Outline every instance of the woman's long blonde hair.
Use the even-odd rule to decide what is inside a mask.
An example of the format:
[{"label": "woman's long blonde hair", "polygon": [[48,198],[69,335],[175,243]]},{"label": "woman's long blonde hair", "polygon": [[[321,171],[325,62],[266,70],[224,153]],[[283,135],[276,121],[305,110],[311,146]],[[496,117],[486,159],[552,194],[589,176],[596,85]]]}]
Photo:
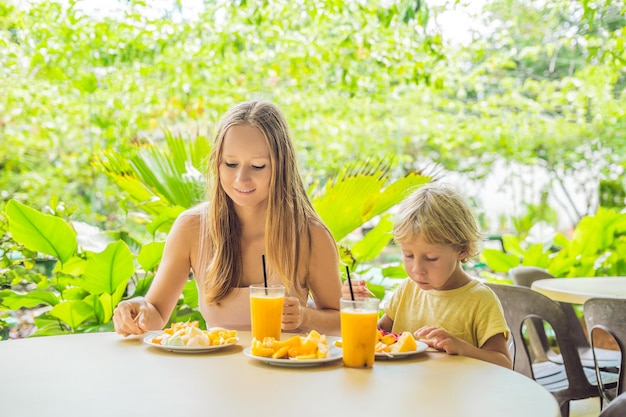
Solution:
[{"label": "woman's long blonde hair", "polygon": [[242,285],[242,264],[240,243],[241,233],[240,225],[231,200],[220,185],[219,170],[224,139],[229,128],[238,125],[249,125],[257,128],[265,139],[270,152],[271,172],[267,210],[265,220],[265,247],[268,273],[277,273],[287,289],[291,288],[299,275],[298,262],[301,253],[309,247],[302,248],[303,242],[310,247],[310,224],[312,220],[323,224],[314,209],[308,197],[298,170],[295,152],[283,114],[275,105],[264,101],[249,101],[237,105],[227,112],[219,126],[210,155],[208,178],[210,200],[201,214],[198,270],[201,274],[205,297],[209,304],[219,302],[234,288]]}]

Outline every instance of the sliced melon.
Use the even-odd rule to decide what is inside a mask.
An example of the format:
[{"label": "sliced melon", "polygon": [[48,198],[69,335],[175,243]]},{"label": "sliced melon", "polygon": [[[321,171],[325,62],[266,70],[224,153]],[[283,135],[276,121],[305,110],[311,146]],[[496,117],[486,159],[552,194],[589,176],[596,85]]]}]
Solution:
[{"label": "sliced melon", "polygon": [[417,348],[417,344],[415,338],[411,332],[402,332],[396,343],[389,346],[390,350],[390,353],[395,353],[415,351]]}]

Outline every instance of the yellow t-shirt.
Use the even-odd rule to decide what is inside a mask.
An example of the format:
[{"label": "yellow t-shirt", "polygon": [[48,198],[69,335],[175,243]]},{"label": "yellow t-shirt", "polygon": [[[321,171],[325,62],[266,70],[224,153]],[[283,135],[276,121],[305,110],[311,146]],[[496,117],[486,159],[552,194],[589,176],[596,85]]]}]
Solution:
[{"label": "yellow t-shirt", "polygon": [[492,290],[477,280],[473,280],[469,283],[457,289],[441,291],[437,290],[421,290],[413,280],[408,278],[401,283],[393,294],[385,310],[389,318],[393,320],[392,332],[397,333],[405,331],[413,332],[424,326],[434,326],[444,329],[450,334],[468,342],[475,346],[480,347],[490,338],[502,332],[508,340],[509,332],[500,302]]}]

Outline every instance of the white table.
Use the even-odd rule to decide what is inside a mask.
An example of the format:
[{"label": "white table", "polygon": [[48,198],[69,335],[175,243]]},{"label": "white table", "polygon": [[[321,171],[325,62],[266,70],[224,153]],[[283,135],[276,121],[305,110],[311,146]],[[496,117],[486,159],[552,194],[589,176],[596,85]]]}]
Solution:
[{"label": "white table", "polygon": [[579,278],[565,278],[543,279],[535,281],[530,285],[532,289],[543,294],[556,301],[565,302],[575,304],[583,304],[587,299],[595,297],[618,298],[626,298],[626,277],[583,277]]},{"label": "white table", "polygon": [[85,417],[107,417],[130,416],[137,417],[210,416],[286,417],[355,416],[361,417],[406,416],[457,417],[461,416],[500,417],[556,417],[560,416],[556,401],[550,393],[530,379],[510,370],[478,360],[436,352],[424,352],[405,359],[376,361],[372,370],[343,368],[341,360],[310,368],[288,368],[269,365],[247,357],[241,351],[250,344],[250,332],[240,332],[240,344],[213,353],[191,354],[171,353],[143,344],[139,337],[125,339],[115,333],[99,333],[33,338],[0,342],[0,392],[2,417]]}]

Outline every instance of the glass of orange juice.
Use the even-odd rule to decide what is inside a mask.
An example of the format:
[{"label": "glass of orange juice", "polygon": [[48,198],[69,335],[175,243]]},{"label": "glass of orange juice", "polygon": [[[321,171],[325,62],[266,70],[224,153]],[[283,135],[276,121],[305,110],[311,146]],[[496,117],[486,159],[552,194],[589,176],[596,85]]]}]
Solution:
[{"label": "glass of orange juice", "polygon": [[375,348],[377,337],[377,326],[379,310],[379,299],[375,298],[357,298],[354,300],[341,298],[340,303],[340,309],[341,331],[343,355],[343,364],[348,367],[363,368],[372,368],[375,356]]},{"label": "glass of orange juice", "polygon": [[280,341],[281,334],[282,316],[285,293],[285,289],[283,285],[271,285],[266,287],[264,284],[254,284],[250,286],[250,300],[251,322],[252,337],[262,341],[266,337],[272,337]]}]

